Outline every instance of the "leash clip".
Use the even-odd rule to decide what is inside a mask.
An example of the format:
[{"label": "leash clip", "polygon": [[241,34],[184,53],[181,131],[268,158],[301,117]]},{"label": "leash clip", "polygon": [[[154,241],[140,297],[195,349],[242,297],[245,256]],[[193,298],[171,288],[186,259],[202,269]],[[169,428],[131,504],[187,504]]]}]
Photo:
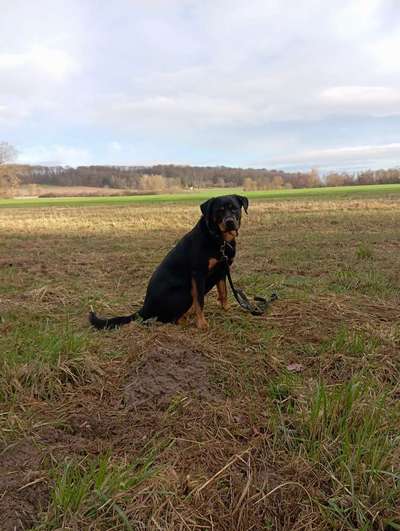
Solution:
[{"label": "leash clip", "polygon": [[221,244],[220,251],[221,255],[223,260],[227,262],[228,262],[229,258],[226,253],[225,251],[226,251],[227,246],[233,249],[232,245],[229,242],[225,241]]},{"label": "leash clip", "polygon": [[226,243],[225,240],[223,244],[221,244],[220,251],[221,255],[223,260],[228,261],[228,256],[227,256],[225,251],[226,249]]}]

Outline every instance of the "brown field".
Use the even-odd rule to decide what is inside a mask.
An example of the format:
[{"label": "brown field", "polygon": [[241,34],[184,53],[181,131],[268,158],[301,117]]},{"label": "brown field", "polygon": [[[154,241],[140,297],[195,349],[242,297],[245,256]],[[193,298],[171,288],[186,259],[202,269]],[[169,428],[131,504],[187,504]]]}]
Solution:
[{"label": "brown field", "polygon": [[100,314],[117,315],[139,308],[149,275],[167,251],[198,220],[199,206],[180,204],[2,209],[0,215],[0,490],[1,529],[67,530],[261,530],[400,529],[400,383],[400,202],[394,199],[370,199],[363,200],[253,201],[243,223],[232,276],[249,294],[278,292],[279,298],[263,317],[254,317],[241,310],[232,298],[229,312],[219,309],[214,292],[205,300],[209,332],[198,331],[192,322],[183,327],[155,324],[149,327],[134,323],[114,332],[98,332],[89,328],[85,317],[92,304]]},{"label": "brown field", "polygon": [[18,190],[18,198],[29,197],[37,197],[41,196],[54,197],[66,197],[89,196],[103,196],[124,195],[133,191],[121,189],[101,187],[81,186],[67,186],[45,185],[31,185],[21,185]]}]

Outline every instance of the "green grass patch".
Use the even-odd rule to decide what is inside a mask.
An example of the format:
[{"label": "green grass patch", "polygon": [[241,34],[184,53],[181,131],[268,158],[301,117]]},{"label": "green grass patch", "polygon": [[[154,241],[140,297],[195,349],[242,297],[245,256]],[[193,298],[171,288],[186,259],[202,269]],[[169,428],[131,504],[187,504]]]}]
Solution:
[{"label": "green grass patch", "polygon": [[361,242],[358,246],[356,250],[356,257],[362,260],[369,259],[373,258],[373,251],[371,246],[366,243]]},{"label": "green grass patch", "polygon": [[58,324],[48,319],[42,320],[32,319],[28,317],[26,323],[17,323],[17,321],[10,321],[10,330],[0,337],[0,346],[2,353],[2,360],[7,362],[11,365],[21,364],[33,361],[43,364],[56,365],[60,358],[69,359],[77,358],[87,353],[90,341],[90,335],[88,331],[76,331],[71,324]]},{"label": "green grass patch", "polygon": [[374,336],[362,330],[351,329],[343,325],[338,328],[334,333],[333,337],[312,343],[308,342],[301,344],[296,348],[296,353],[300,356],[312,358],[322,355],[327,362],[335,355],[340,354],[345,360],[347,356],[351,361],[355,358],[364,359],[370,358],[379,353],[379,350],[382,346],[382,339]]},{"label": "green grass patch", "polygon": [[362,294],[369,295],[383,296],[398,293],[400,290],[393,285],[382,271],[373,267],[368,267],[365,269],[357,269],[349,266],[348,268],[336,271],[331,277],[330,288],[339,293],[348,292],[358,292]]},{"label": "green grass patch", "polygon": [[272,190],[245,192],[240,188],[212,189],[196,192],[186,192],[171,194],[108,197],[73,197],[22,199],[0,199],[0,207],[38,207],[61,206],[88,206],[105,205],[144,204],[166,202],[198,202],[217,195],[223,195],[233,193],[241,193],[252,199],[278,200],[305,199],[337,199],[363,197],[378,197],[392,195],[396,197],[400,192],[400,184],[386,184],[384,185],[371,185],[294,189]]},{"label": "green grass patch", "polygon": [[29,321],[18,326],[14,323],[11,324],[11,330],[2,335],[0,339],[0,348],[2,355],[0,362],[0,401],[18,400],[20,395],[28,393],[41,398],[51,399],[62,393],[65,386],[71,384],[76,385],[96,381],[101,376],[101,370],[96,359],[89,354],[89,332],[76,332],[68,325],[61,327],[47,321],[41,322]]},{"label": "green grass patch", "polygon": [[333,341],[323,342],[321,346],[322,350],[328,350],[334,352],[343,352],[352,355],[360,355],[372,353],[379,347],[380,341],[376,338],[368,336],[361,331],[353,330],[349,330],[345,327],[342,327],[337,331]]},{"label": "green grass patch", "polygon": [[132,531],[135,527],[129,523],[129,519],[124,509],[129,502],[132,491],[157,472],[154,462],[155,455],[151,453],[142,458],[138,459],[130,463],[122,463],[114,462],[108,455],[93,459],[85,459],[79,462],[75,461],[67,461],[49,472],[53,482],[50,504],[47,512],[42,519],[43,523],[34,528],[38,531],[72,528],[88,529],[93,528],[111,529],[115,526]]},{"label": "green grass patch", "polygon": [[[278,413],[283,442],[292,454],[296,451],[298,455],[313,463],[323,482],[321,496],[318,503],[322,512],[334,528],[339,527],[350,529],[374,529],[372,522],[375,516],[383,512],[388,520],[394,516],[387,507],[395,507],[400,494],[400,476],[395,464],[393,453],[399,442],[398,432],[393,428],[393,415],[388,403],[388,398],[376,384],[359,380],[352,380],[347,383],[333,386],[327,386],[321,382],[317,384],[305,400],[301,396],[305,389],[290,401],[293,391],[293,382],[280,382],[269,389],[278,404]],[[281,408],[285,403],[289,403],[291,407]]]},{"label": "green grass patch", "polygon": [[275,403],[279,411],[293,412],[296,399],[296,390],[302,381],[300,376],[296,374],[284,371],[281,375],[270,382],[267,388],[268,395]]}]

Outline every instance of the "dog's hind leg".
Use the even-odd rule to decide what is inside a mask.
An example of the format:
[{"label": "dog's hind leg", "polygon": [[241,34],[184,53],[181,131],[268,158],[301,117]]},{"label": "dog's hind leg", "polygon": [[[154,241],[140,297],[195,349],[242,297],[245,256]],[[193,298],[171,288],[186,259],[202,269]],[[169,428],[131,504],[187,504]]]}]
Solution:
[{"label": "dog's hind leg", "polygon": [[190,316],[195,312],[193,303],[192,306],[175,322],[180,325],[185,325],[190,317]]}]

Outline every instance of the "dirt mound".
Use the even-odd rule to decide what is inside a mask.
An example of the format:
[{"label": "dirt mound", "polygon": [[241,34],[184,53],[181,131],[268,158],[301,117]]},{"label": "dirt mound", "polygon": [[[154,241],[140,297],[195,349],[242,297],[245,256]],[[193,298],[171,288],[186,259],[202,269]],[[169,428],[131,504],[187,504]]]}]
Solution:
[{"label": "dirt mound", "polygon": [[47,506],[48,498],[48,486],[44,479],[41,464],[41,453],[31,440],[26,440],[6,448],[0,447],[0,501],[1,527],[2,531],[29,529],[34,523],[39,510]]},{"label": "dirt mound", "polygon": [[152,406],[164,409],[170,402],[172,398],[180,396],[192,396],[209,401],[218,400],[221,394],[210,381],[210,377],[213,371],[207,358],[201,351],[175,345],[163,345],[154,348],[146,353],[139,365],[134,367],[128,374],[125,390],[126,403],[128,407],[137,408],[143,406]]}]

